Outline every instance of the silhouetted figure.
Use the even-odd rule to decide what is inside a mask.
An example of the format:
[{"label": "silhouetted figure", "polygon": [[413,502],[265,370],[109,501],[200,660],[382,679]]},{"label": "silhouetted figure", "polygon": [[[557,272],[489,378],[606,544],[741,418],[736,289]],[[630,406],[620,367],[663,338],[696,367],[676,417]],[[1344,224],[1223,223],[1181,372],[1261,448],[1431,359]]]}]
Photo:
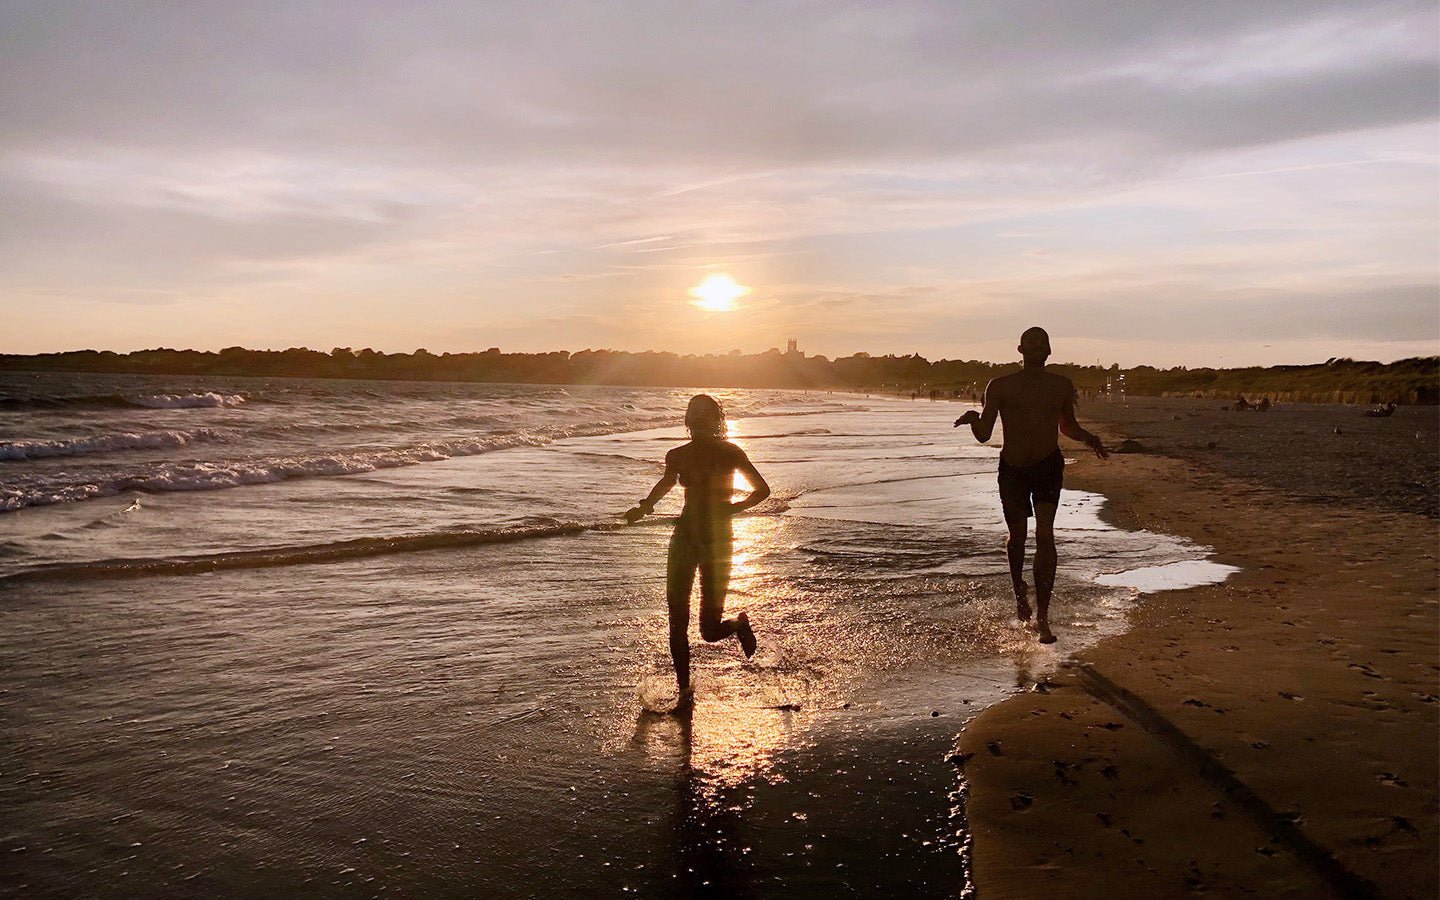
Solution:
[{"label": "silhouetted figure", "polygon": [[[664,475],[644,500],[623,515],[631,524],[654,512],[654,506],[677,482],[685,488],[684,507],[676,522],[669,547],[667,569],[667,597],[669,616],[669,641],[682,707],[690,698],[688,627],[691,592],[697,570],[700,576],[701,603],[699,621],[702,639],[710,643],[735,635],[747,657],[756,651],[756,639],[745,612],[728,621],[722,618],[732,559],[731,517],[764,501],[771,494],[768,486],[741,448],[725,439],[726,427],[723,410],[711,396],[700,394],[690,400],[684,420],[692,441],[666,453]],[[738,503],[731,502],[734,472],[739,471],[753,488],[747,497]]]},{"label": "silhouetted figure", "polygon": [[1246,411],[1249,407],[1248,401],[1242,396],[1238,396],[1233,408],[1238,411]]},{"label": "silhouetted figure", "polygon": [[1389,402],[1382,406],[1377,405],[1363,412],[1365,416],[1379,418],[1392,416],[1397,408],[1397,405],[1393,402]]},{"label": "silhouetted figure", "polygon": [[1255,407],[1256,410],[1262,412],[1267,412],[1271,407],[1271,402],[1267,395],[1267,397],[1263,397]]},{"label": "silhouetted figure", "polygon": [[1008,532],[1007,553],[1019,620],[1028,624],[1031,613],[1023,571],[1029,516],[1035,515],[1036,550],[1033,570],[1037,603],[1035,628],[1043,644],[1055,641],[1047,621],[1057,562],[1053,525],[1062,486],[1064,461],[1058,443],[1057,431],[1090,447],[1101,460],[1109,457],[1100,439],[1080,426],[1074,416],[1075,389],[1069,378],[1045,370],[1045,362],[1051,352],[1047,332],[1034,326],[1023,333],[1018,348],[1025,362],[1022,371],[993,379],[985,389],[983,411],[969,410],[953,423],[957,426],[969,424],[976,439],[983,443],[989,440],[998,414],[1003,426],[1003,442],[999,464],[998,485]]}]

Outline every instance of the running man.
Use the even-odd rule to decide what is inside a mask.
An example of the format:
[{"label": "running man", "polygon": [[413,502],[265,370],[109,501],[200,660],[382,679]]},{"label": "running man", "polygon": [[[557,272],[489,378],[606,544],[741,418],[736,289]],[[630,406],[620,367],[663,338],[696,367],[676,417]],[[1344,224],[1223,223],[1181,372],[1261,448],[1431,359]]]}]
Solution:
[{"label": "running man", "polygon": [[1069,378],[1045,370],[1045,363],[1051,352],[1047,331],[1037,326],[1025,330],[1017,348],[1025,361],[1021,371],[993,379],[986,387],[982,411],[968,410],[953,425],[969,425],[976,439],[982,443],[989,441],[998,415],[1002,423],[1003,441],[999,462],[998,485],[1008,533],[1006,549],[1016,601],[1017,617],[1028,626],[1031,610],[1023,577],[1028,518],[1035,516],[1036,549],[1033,570],[1037,607],[1034,628],[1043,644],[1056,641],[1048,625],[1048,614],[1057,564],[1053,527],[1062,485],[1064,461],[1059,447],[1057,432],[1087,445],[1101,460],[1109,457],[1100,439],[1080,426],[1074,415],[1075,389]]}]

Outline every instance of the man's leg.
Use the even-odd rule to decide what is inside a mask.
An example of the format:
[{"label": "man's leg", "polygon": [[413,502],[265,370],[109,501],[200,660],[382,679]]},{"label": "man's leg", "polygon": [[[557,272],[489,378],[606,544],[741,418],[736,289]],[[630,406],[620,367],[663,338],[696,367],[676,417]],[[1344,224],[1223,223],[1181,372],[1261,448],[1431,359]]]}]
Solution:
[{"label": "man's leg", "polygon": [[1037,546],[1034,564],[1034,576],[1036,591],[1037,620],[1036,624],[1043,644],[1055,641],[1048,627],[1048,611],[1056,575],[1057,555],[1053,530],[1054,519],[1058,508],[1057,504],[1036,501],[1034,505],[1036,538]]},{"label": "man's leg", "polygon": [[1031,612],[1027,597],[1027,586],[1023,578],[1028,521],[1025,517],[1007,516],[1008,537],[1006,543],[1006,549],[1016,604],[1017,618],[1024,622],[1029,620]]},{"label": "man's leg", "polygon": [[1023,623],[1028,622],[1031,614],[1031,609],[1027,598],[1028,590],[1023,577],[1025,549],[1029,518],[1032,512],[1030,501],[1030,489],[1021,471],[1009,466],[1001,457],[997,481],[1002,509],[1008,532],[1006,550],[1016,604],[1017,618]]}]

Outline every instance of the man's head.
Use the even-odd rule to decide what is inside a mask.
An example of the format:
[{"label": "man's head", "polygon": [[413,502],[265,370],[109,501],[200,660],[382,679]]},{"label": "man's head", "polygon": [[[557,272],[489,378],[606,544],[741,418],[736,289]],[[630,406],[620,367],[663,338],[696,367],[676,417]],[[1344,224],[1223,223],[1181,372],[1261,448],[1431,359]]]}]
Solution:
[{"label": "man's head", "polygon": [[1051,352],[1048,334],[1043,328],[1037,326],[1026,329],[1022,334],[1017,348],[1027,364],[1043,364]]}]

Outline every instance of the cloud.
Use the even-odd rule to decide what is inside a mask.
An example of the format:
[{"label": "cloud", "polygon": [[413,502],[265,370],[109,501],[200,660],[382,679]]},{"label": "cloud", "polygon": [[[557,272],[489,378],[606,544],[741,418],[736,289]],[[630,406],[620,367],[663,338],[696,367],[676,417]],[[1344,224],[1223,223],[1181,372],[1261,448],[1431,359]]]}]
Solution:
[{"label": "cloud", "polygon": [[[892,338],[927,352],[972,340],[989,326],[976,304],[1005,302],[1027,315],[1086,291],[1096,340],[1162,340],[1203,324],[1204,302],[1249,303],[1257,325],[1279,333],[1290,315],[1334,340],[1392,340],[1422,326],[1407,286],[1434,283],[1438,10],[1426,2],[1148,2],[834,3],[503,2],[119,3],[7,0],[0,20],[0,299],[184,297],[252,306],[277,321],[302,301],[336,324],[331,343],[361,345],[395,334],[397,305],[407,309],[406,337],[437,348],[456,335],[503,333],[530,346],[636,341],[685,351],[774,344],[789,332],[837,352]],[[725,267],[773,303],[752,308],[745,324],[693,320],[673,309],[701,270]],[[1374,314],[1316,313],[1296,297],[1363,297]],[[1175,288],[1175,315],[1159,318],[1149,288]],[[201,334],[167,323],[169,343],[203,343]],[[644,317],[645,328],[616,327],[617,309]],[[995,339],[1012,324],[996,316]]]},{"label": "cloud", "polygon": [[938,2],[897,4],[433,3],[418,7],[373,3],[11,4],[0,59],[0,111],[10,148],[89,140],[103,146],[246,147],[277,153],[336,153],[349,158],[520,163],[537,155],[578,165],[648,162],[781,165],[938,158],[1103,137],[1139,149],[1204,150],[1432,118],[1437,100],[1433,6],[1420,4],[1271,3],[1110,2],[957,4]]}]

